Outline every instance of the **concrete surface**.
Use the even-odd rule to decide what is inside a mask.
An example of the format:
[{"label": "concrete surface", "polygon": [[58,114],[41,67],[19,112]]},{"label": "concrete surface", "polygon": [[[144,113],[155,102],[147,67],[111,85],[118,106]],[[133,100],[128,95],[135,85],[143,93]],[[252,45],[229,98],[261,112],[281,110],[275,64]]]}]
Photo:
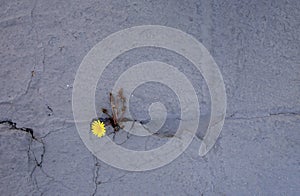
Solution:
[{"label": "concrete surface", "polygon": [[[141,1],[95,0],[82,1],[78,0],[0,0],[0,67],[1,71],[0,116],[0,195],[207,195],[300,195],[300,189],[300,4],[298,0],[260,0],[250,1],[232,0],[223,1],[189,0],[157,1],[145,0]],[[192,35],[206,46],[219,66],[225,81],[228,107],[224,127],[214,149],[204,157],[198,157],[199,141],[195,139],[188,149],[177,159],[164,167],[155,170],[143,172],[130,172],[117,169],[103,163],[90,153],[81,140],[74,125],[72,111],[72,86],[76,72],[83,58],[94,45],[112,33],[129,27],[146,24],[163,25],[179,29]],[[112,62],[111,69],[98,81],[103,91],[108,93],[118,72],[136,63],[151,60],[159,60],[185,67],[190,63],[172,53],[158,48],[144,48],[131,51]],[[209,112],[209,96],[202,77],[191,69],[187,69],[185,74],[196,83],[201,101],[202,120],[198,132],[199,137],[203,136]],[[133,137],[126,147],[151,149],[161,142],[153,139],[141,140]],[[108,105],[107,94],[97,93],[96,107]],[[137,109],[135,116],[142,118],[145,114]],[[141,99],[148,96],[141,90],[137,94]],[[165,92],[162,87],[150,87],[149,89],[160,89]],[[131,101],[138,106],[139,102]]]}]

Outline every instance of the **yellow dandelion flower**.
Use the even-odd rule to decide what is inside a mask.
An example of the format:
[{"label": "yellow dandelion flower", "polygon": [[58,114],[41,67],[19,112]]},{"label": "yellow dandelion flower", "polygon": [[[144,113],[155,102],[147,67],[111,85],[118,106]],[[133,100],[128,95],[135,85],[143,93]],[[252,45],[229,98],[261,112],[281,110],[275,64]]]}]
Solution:
[{"label": "yellow dandelion flower", "polygon": [[95,135],[100,138],[104,136],[106,132],[106,129],[104,123],[99,120],[94,120],[91,125],[91,130],[93,133]]}]

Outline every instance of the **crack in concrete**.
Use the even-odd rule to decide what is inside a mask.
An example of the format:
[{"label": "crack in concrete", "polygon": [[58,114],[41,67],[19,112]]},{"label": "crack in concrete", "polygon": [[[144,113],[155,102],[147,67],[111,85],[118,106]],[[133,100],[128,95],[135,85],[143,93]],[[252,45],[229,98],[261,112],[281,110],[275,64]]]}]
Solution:
[{"label": "crack in concrete", "polygon": [[[178,139],[181,139],[178,135],[169,133],[162,133],[154,132],[147,127],[146,128],[145,124],[150,121],[141,121],[133,119],[130,119],[126,118],[126,121],[132,121],[132,124],[130,128],[127,132],[126,139],[123,141],[119,143],[114,142],[118,145],[122,145],[128,141],[133,134],[130,133],[130,132],[133,128],[135,125],[135,123],[139,123],[143,128],[145,130],[151,134],[148,138],[145,143],[144,149],[146,150],[147,148],[147,143],[150,138],[150,137],[154,136],[160,138],[172,138],[174,137]],[[114,132],[114,131],[107,134],[108,136],[112,134],[114,134],[112,138],[113,141],[115,141],[115,137],[118,132]],[[203,139],[199,138],[196,134],[196,138],[201,140]]]},{"label": "crack in concrete", "polygon": [[[46,147],[44,142],[43,139],[51,133],[53,132],[50,132],[42,137],[37,138],[34,134],[34,132],[32,128],[22,127],[17,127],[16,123],[10,120],[2,120],[4,121],[0,121],[0,124],[5,124],[9,125],[9,128],[15,130],[21,131],[29,134],[30,136],[30,141],[27,152],[28,160],[30,162],[32,155],[34,160],[35,164],[29,175],[31,180],[32,180],[33,184],[36,188],[36,189],[42,196],[44,192],[41,191],[37,180],[35,176],[34,178],[34,174],[37,168],[48,178],[50,179],[50,182],[54,182],[62,185],[69,190],[73,191],[73,190],[60,181],[55,179],[54,177],[45,172],[43,168],[42,169],[45,154],[46,152]],[[38,160],[37,156],[33,149],[32,148],[31,150],[33,141],[35,141],[41,144],[42,146],[42,152],[40,156],[40,160]]]},{"label": "crack in concrete", "polygon": [[0,121],[0,124],[8,124],[10,127],[10,129],[18,130],[29,133],[30,134],[32,139],[36,140],[36,138],[33,133],[33,130],[30,128],[23,127],[19,128],[17,127],[16,123],[9,120],[3,120],[5,121]]},{"label": "crack in concrete", "polygon": [[122,175],[115,178],[112,177],[105,181],[103,181],[99,180],[99,173],[101,166],[99,161],[96,156],[92,156],[94,157],[94,167],[93,180],[95,188],[94,189],[91,195],[94,196],[96,195],[98,190],[98,186],[100,186],[100,185],[109,183],[119,180],[128,174],[129,173],[126,173]]},{"label": "crack in concrete", "polygon": [[177,133],[173,134],[169,133],[170,134],[166,133],[163,133],[163,134],[156,132],[151,131],[151,130],[144,125],[145,124],[140,123],[143,128],[148,132],[152,135],[150,136],[156,136],[160,138],[170,138],[177,137],[175,138],[182,139],[175,134]]},{"label": "crack in concrete", "polygon": [[100,164],[98,161],[98,159],[94,156],[95,161],[94,165],[95,165],[94,167],[93,180],[95,186],[94,190],[92,194],[92,196],[96,196],[95,195],[97,192],[98,186],[100,183],[98,181],[99,170]]},{"label": "crack in concrete", "polygon": [[[24,132],[28,133],[31,137],[31,141],[29,145],[28,154],[31,152],[32,153],[35,160],[36,166],[38,167],[42,167],[43,162],[44,158],[45,150],[46,152],[45,145],[45,144],[41,138],[38,138],[34,136],[33,129],[25,127],[17,127],[17,125],[16,123],[9,120],[4,120],[6,121],[0,121],[0,124],[6,124],[10,126],[10,129],[18,130]],[[37,157],[32,149],[31,150],[32,141],[35,141],[41,144],[42,144],[42,152],[40,156],[40,161],[38,161]],[[32,174],[34,172],[33,170]]]},{"label": "crack in concrete", "polygon": [[112,177],[106,181],[98,181],[98,185],[106,184],[109,183],[120,180],[121,179],[127,175],[127,173],[124,174],[115,178],[112,178]]},{"label": "crack in concrete", "polygon": [[[30,17],[31,19],[32,29],[29,31],[33,30],[34,30],[34,31],[36,35],[37,45],[39,41],[38,33],[36,29],[35,30],[35,25],[33,17],[33,13],[37,3],[37,0],[34,3],[33,7],[30,12]],[[35,64],[32,71],[31,72],[31,76],[26,88],[25,93],[22,95],[27,95],[27,93],[28,93],[31,86],[32,81],[35,73],[35,71],[37,64],[37,58],[35,55]]]},{"label": "crack in concrete", "polygon": [[300,115],[300,111],[298,112],[280,112],[272,113],[268,114],[271,116],[284,115],[294,115],[299,116]]},{"label": "crack in concrete", "polygon": [[[31,159],[31,155],[32,153],[35,164],[31,172],[30,173],[30,177],[33,181],[33,183],[37,188],[39,191],[39,188],[35,179],[33,179],[33,175],[36,169],[36,168],[40,168],[43,173],[46,174],[42,168],[44,157],[46,150],[45,144],[42,138],[37,138],[34,134],[34,133],[33,129],[25,127],[17,127],[17,124],[14,122],[10,120],[2,120],[4,121],[0,121],[0,124],[6,124],[10,127],[8,128],[11,129],[21,131],[26,133],[30,135],[30,141],[27,152],[28,160],[29,163]],[[42,152],[40,156],[40,160],[39,161],[36,154],[32,149],[31,150],[33,141],[35,141],[41,144],[42,146]],[[48,176],[50,175],[45,175]]]},{"label": "crack in concrete", "polygon": [[236,112],[225,118],[227,120],[244,120],[261,119],[268,118],[276,116],[299,116],[300,118],[300,110],[299,112],[295,111],[297,112],[279,112],[269,113],[266,115],[259,116],[243,117],[235,117],[238,112]]},{"label": "crack in concrete", "polygon": [[[18,95],[13,98],[9,100],[3,101],[0,102],[0,104],[11,104],[15,101],[28,94],[29,90],[30,90],[35,73],[36,67],[38,63],[37,62],[37,56],[35,56],[35,62],[33,68],[33,70],[31,70],[29,82],[27,84],[25,90],[26,91],[19,95]],[[35,33],[36,35],[37,46],[39,42],[40,42],[38,32],[35,27],[34,19],[33,14],[36,7],[37,1],[37,0],[34,3],[33,7],[29,13],[31,21],[31,28],[30,33],[33,29]],[[43,71],[44,73],[45,52],[45,48],[43,47],[42,46],[43,50],[43,58],[42,62],[43,66]]]},{"label": "crack in concrete", "polygon": [[[55,183],[57,183],[61,185],[67,189],[73,192],[74,192],[74,190],[67,186],[61,181],[57,180],[52,176],[51,176],[47,173],[45,172],[43,168],[40,168],[40,170],[46,177],[50,179],[50,182],[49,180],[48,184],[52,182]],[[41,194],[41,195],[45,194],[40,190],[40,187],[39,187],[37,179],[35,177],[31,176],[32,181],[33,179],[33,183],[36,187],[36,188]]]}]

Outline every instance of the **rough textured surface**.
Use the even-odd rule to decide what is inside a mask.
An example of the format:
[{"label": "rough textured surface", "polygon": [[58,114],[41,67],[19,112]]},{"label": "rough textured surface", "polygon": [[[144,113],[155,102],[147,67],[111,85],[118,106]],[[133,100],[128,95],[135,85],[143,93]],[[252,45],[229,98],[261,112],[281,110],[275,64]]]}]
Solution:
[{"label": "rough textured surface", "polygon": [[[129,1],[125,1],[35,0],[0,0],[0,81],[1,85],[0,98],[0,121],[4,121],[0,126],[0,193],[6,195],[200,195],[300,195],[300,190],[300,65],[300,1],[296,0],[216,1],[195,0],[185,1]],[[180,29],[192,35],[206,46],[219,66],[225,82],[228,104],[226,121],[220,137],[211,152],[202,158],[198,156],[199,141],[195,140],[179,158],[166,166],[152,171],[142,172],[127,172],[110,167],[94,157],[81,141],[72,120],[72,85],[77,69],[83,58],[92,47],[101,40],[112,33],[125,28],[146,24],[158,24]],[[188,67],[189,63],[172,53],[160,49],[146,48],[139,51],[131,51],[115,60],[111,65],[114,69],[98,81],[103,91],[108,93],[116,76],[116,71],[146,60],[160,60],[183,67]],[[197,88],[202,105],[202,118],[207,117],[207,90],[200,75],[188,69],[185,74],[192,80],[200,81]],[[152,148],[162,141],[151,139],[143,140],[133,137],[127,142],[127,148]],[[97,94],[97,107],[108,105],[107,94]],[[200,126],[199,135],[203,135],[206,119]],[[142,99],[145,94],[141,91],[135,95]],[[32,128],[33,133],[28,132]]]}]

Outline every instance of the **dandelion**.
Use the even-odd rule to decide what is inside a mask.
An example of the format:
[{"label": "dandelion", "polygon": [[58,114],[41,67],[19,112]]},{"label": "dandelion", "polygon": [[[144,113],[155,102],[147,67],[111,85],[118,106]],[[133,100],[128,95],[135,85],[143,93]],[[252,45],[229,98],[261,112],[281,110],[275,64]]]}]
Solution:
[{"label": "dandelion", "polygon": [[93,133],[95,135],[100,138],[104,136],[106,132],[106,129],[104,123],[99,120],[94,120],[91,124],[91,130]]}]

